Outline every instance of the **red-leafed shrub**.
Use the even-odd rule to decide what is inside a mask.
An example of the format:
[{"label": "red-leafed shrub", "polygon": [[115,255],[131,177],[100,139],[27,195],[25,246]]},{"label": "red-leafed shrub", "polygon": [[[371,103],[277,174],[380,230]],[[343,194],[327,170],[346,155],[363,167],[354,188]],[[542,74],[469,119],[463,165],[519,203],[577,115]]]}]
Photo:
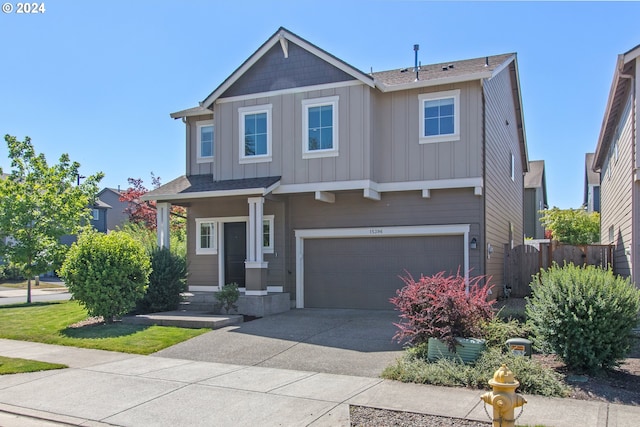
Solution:
[{"label": "red-leafed shrub", "polygon": [[494,301],[487,301],[488,290],[493,286],[480,284],[484,277],[480,276],[469,279],[468,294],[464,276],[460,276],[459,272],[455,275],[445,276],[445,272],[441,272],[429,277],[422,276],[417,282],[409,273],[400,277],[406,285],[397,292],[397,296],[390,299],[400,313],[401,322],[395,324],[399,329],[394,338],[400,342],[406,341],[412,344],[426,343],[429,337],[439,339],[446,343],[451,351],[455,352],[456,338],[469,338],[482,336],[481,326],[483,321],[491,319],[494,314],[492,308]]}]

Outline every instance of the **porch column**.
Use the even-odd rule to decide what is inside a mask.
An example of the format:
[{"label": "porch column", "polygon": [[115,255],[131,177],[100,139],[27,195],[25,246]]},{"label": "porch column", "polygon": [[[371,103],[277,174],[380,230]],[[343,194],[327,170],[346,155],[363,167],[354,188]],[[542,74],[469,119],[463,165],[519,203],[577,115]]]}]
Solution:
[{"label": "porch column", "polygon": [[249,216],[248,257],[245,263],[246,273],[245,283],[246,291],[246,295],[267,295],[267,273],[268,263],[264,262],[262,241],[263,237],[263,211],[264,197],[253,197],[248,199],[249,207]]},{"label": "porch column", "polygon": [[156,203],[157,213],[157,237],[158,247],[163,248],[170,248],[170,224],[169,217],[171,205],[170,203]]}]

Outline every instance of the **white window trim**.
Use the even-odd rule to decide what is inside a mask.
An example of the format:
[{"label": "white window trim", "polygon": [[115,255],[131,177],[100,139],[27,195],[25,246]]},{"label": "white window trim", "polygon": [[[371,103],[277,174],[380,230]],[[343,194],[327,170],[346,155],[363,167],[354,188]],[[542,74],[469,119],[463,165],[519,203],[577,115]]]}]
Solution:
[{"label": "white window trim", "polygon": [[95,208],[93,209],[92,210],[92,220],[95,221],[99,221],[100,217],[100,210]]},{"label": "white window trim", "polygon": [[[215,143],[215,135],[213,136],[212,147],[212,156],[202,156],[201,143],[201,128],[207,126],[214,126],[213,120],[208,120],[204,121],[196,121],[197,143],[197,163],[206,163],[213,162],[214,157]],[[212,131],[215,133],[215,126]]]},{"label": "white window trim", "polygon": [[[217,244],[218,238],[218,222],[216,218],[195,218],[196,230],[196,255],[214,255],[218,253],[218,248]],[[201,223],[209,223],[213,224],[212,229],[213,229],[212,244],[212,248],[201,248]]]},{"label": "white window trim", "polygon": [[[238,108],[239,118],[239,163],[242,164],[266,162],[272,161],[272,122],[271,120],[272,104],[267,104],[265,105],[261,105]],[[260,113],[267,113],[267,154],[263,155],[245,156],[245,115],[258,114]]]},{"label": "white window trim", "polygon": [[[460,89],[455,90],[420,94],[418,97],[419,103],[419,116],[420,120],[419,131],[419,144],[455,141],[460,140]],[[446,99],[447,98],[454,98],[454,133],[447,135],[425,136],[424,121],[424,102],[428,100]]]},{"label": "white window trim", "polygon": [[[302,118],[303,122],[302,129],[302,137],[303,151],[302,158],[306,159],[326,157],[335,157],[339,155],[338,134],[339,100],[339,96],[331,96],[333,97],[315,98],[302,100]],[[308,139],[308,109],[314,107],[325,106],[330,104],[333,108],[333,122],[332,126],[333,140],[333,148],[329,149],[309,150]]]},{"label": "white window trim", "polygon": [[274,215],[264,215],[263,218],[263,225],[265,221],[269,223],[269,244],[270,245],[266,246],[263,245],[263,254],[273,254],[274,252]]},{"label": "white window trim", "polygon": [[515,183],[515,157],[513,153],[511,153],[511,164],[510,166],[511,178]]}]

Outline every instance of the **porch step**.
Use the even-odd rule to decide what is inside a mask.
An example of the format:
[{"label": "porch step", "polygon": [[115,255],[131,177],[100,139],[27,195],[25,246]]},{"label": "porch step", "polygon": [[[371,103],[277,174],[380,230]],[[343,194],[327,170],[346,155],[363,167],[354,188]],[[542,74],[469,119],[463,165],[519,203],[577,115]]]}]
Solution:
[{"label": "porch step", "polygon": [[[258,317],[262,317],[287,311],[291,308],[290,296],[289,293],[269,293],[268,295],[260,296],[248,296],[241,294],[236,304],[238,309],[231,312],[235,314],[240,314]],[[182,294],[183,300],[180,305],[180,309],[189,312],[206,312],[210,314],[225,314],[217,305],[216,292],[189,291]]]},{"label": "porch step", "polygon": [[187,311],[181,310],[177,311],[155,313],[132,316],[127,316],[122,319],[123,323],[145,325],[173,326],[187,328],[205,328],[218,329],[226,326],[239,324],[243,322],[243,315],[215,315],[208,312]]}]

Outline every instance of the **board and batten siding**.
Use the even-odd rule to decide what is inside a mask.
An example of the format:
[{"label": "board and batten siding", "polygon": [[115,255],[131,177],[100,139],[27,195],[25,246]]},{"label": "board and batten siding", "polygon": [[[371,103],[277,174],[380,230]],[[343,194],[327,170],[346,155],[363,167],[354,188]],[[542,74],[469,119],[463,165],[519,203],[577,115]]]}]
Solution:
[{"label": "board and batten siding", "polygon": [[[514,65],[512,64],[491,79],[484,82],[485,104],[485,135],[486,141],[484,190],[486,227],[484,244],[486,250],[489,243],[494,251],[486,259],[486,274],[493,277],[492,281],[498,288],[498,292],[502,292],[501,287],[504,283],[504,245],[510,243],[509,238],[511,233],[514,247],[523,244],[523,197],[523,171],[520,145],[518,134],[513,89],[515,82],[512,74]],[[512,153],[515,158],[514,165],[514,180],[511,176],[511,167]]]},{"label": "board and batten siding", "polygon": [[[249,217],[249,205],[246,197],[231,197],[229,198],[194,200],[188,209],[187,230],[187,258],[189,269],[187,280],[188,286],[218,286],[218,255],[196,255],[196,218]],[[274,215],[274,254],[264,254],[264,260],[268,262],[268,273],[267,282],[269,286],[284,286],[284,263],[286,258],[285,215],[285,207],[284,202],[265,200],[264,209],[264,215]],[[217,231],[219,234],[221,228],[219,224]]]},{"label": "board and batten siding", "polygon": [[[397,182],[478,177],[482,177],[482,91],[479,81],[458,84],[439,86],[430,88],[386,93],[376,93],[373,125],[374,145],[373,162],[374,166],[373,179],[378,182]],[[456,141],[420,144],[420,103],[418,98],[420,94],[446,91],[460,89],[460,139]]]},{"label": "board and batten siding", "polygon": [[291,292],[294,300],[296,270],[295,247],[295,230],[333,228],[387,227],[400,226],[470,224],[470,239],[475,237],[478,242],[478,249],[470,250],[470,267],[472,275],[484,275],[482,261],[484,254],[481,242],[482,198],[474,195],[473,189],[433,190],[430,198],[422,198],[420,191],[392,192],[385,193],[379,202],[363,198],[361,191],[335,192],[335,203],[326,203],[314,200],[313,194],[299,194],[289,196],[287,215],[288,219],[288,247],[287,272],[287,291]]},{"label": "board and batten siding", "polygon": [[[371,166],[370,142],[371,134],[370,117],[370,88],[362,84],[351,85],[314,91],[282,94],[259,98],[229,102],[222,100],[215,105],[215,167],[213,172],[215,180],[241,179],[268,176],[282,176],[281,184],[302,184],[314,182],[326,182],[369,179]],[[334,157],[303,159],[303,112],[302,101],[306,99],[322,98],[338,96],[338,143],[339,155]],[[240,164],[239,119],[238,109],[243,107],[265,105],[271,104],[271,161]]]},{"label": "board and batten siding", "polygon": [[[202,115],[188,118],[186,125],[186,157],[187,161],[186,168],[186,175],[192,175],[213,174],[214,166],[214,162],[208,162],[198,163],[198,155],[197,122],[212,120],[213,115]],[[217,139],[216,130],[214,127],[214,161],[216,157]]]},{"label": "board and batten siding", "polygon": [[[625,277],[631,276],[632,272],[631,256],[633,251],[632,244],[632,204],[633,180],[632,176],[634,154],[632,140],[633,134],[631,108],[630,109],[631,98],[629,94],[626,107],[618,125],[620,132],[617,142],[617,154],[615,149],[610,150],[601,170],[601,243],[614,244],[614,272]],[[613,227],[613,241],[609,236],[611,227]],[[615,140],[611,143],[616,144]]]}]

